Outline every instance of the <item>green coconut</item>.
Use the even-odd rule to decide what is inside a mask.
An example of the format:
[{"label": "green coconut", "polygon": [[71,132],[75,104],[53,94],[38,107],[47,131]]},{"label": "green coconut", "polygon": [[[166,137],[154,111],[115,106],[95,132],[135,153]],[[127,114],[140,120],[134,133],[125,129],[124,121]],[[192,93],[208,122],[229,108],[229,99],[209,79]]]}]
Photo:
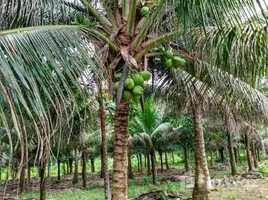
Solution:
[{"label": "green coconut", "polygon": [[172,59],[167,59],[165,62],[165,66],[168,67],[172,67],[173,65]]},{"label": "green coconut", "polygon": [[139,85],[142,86],[144,82],[144,81],[143,77],[139,74],[137,74],[133,76],[133,80],[135,84],[135,85]]},{"label": "green coconut", "polygon": [[126,90],[124,90],[122,94],[122,98],[125,100],[130,100],[132,96],[132,93],[130,91]]},{"label": "green coconut", "polygon": [[79,22],[77,23],[82,24],[84,20],[84,16],[80,13],[79,13],[75,15],[76,22]]},{"label": "green coconut", "polygon": [[117,91],[119,86],[119,81],[115,83],[114,82],[113,89],[113,90]]},{"label": "green coconut", "polygon": [[176,67],[185,65],[185,60],[182,58],[178,56],[174,56],[173,61],[174,66],[176,66]]},{"label": "green coconut", "polygon": [[141,8],[140,14],[143,16],[145,16],[149,14],[149,7],[145,6]]},{"label": "green coconut", "polygon": [[164,47],[162,45],[159,49],[160,52],[164,53],[166,51]]},{"label": "green coconut", "polygon": [[173,50],[167,50],[165,53],[165,55],[166,57],[171,59],[172,57],[173,59],[173,55],[174,55],[172,51]]},{"label": "green coconut", "polygon": [[138,101],[141,97],[143,95],[133,95],[133,100]]},{"label": "green coconut", "polygon": [[134,87],[132,91],[132,92],[134,96],[138,96],[141,95],[139,96],[143,95],[144,91],[142,87],[138,85]]},{"label": "green coconut", "polygon": [[119,81],[121,77],[122,74],[121,73],[117,73],[116,75],[115,73],[115,80]]},{"label": "green coconut", "polygon": [[140,74],[143,78],[145,82],[146,81],[150,80],[151,76],[151,73],[148,71],[144,71],[140,72]]},{"label": "green coconut", "polygon": [[91,24],[91,21],[87,18],[85,18],[82,24],[87,26]]},{"label": "green coconut", "polygon": [[129,78],[126,78],[125,83],[124,85],[126,89],[132,90],[133,89],[135,85],[133,79]]}]

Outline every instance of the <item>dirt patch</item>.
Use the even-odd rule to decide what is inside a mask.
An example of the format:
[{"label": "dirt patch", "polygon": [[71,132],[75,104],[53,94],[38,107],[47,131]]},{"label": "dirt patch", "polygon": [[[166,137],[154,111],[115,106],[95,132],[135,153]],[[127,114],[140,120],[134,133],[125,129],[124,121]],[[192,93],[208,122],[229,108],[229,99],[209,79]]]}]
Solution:
[{"label": "dirt patch", "polygon": [[244,180],[242,183],[238,184],[239,183],[235,183],[231,186],[227,187],[220,186],[222,187],[217,187],[217,191],[214,191],[210,193],[210,199],[215,200],[243,200],[251,200],[268,199],[268,178],[264,178],[266,179],[256,179],[252,180],[248,179]]}]

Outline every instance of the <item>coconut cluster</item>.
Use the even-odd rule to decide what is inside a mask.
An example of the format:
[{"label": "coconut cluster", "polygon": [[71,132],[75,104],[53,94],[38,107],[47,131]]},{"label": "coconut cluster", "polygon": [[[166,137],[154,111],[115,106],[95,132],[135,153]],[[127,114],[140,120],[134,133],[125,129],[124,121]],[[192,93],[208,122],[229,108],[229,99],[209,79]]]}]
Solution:
[{"label": "coconut cluster", "polygon": [[173,50],[167,50],[166,52],[165,50],[164,56],[162,58],[162,62],[163,62],[165,66],[169,68],[170,67],[177,68],[185,65],[185,60],[182,58],[178,56],[175,56],[173,52],[171,51]]},{"label": "coconut cluster", "polygon": [[[122,98],[126,100],[131,100],[131,99],[135,100],[139,100],[143,94],[144,92],[143,86],[144,82],[150,80],[151,76],[151,73],[148,71],[143,71],[137,74],[131,75],[127,77],[124,83],[124,89],[122,94]],[[115,79],[118,81],[114,83],[113,89],[117,92],[119,85],[119,81],[121,77],[121,74],[119,73],[115,75]]]},{"label": "coconut cluster", "polygon": [[174,55],[173,51],[170,49],[166,50],[165,47],[161,46],[160,47],[156,48],[158,47],[152,49],[153,52],[159,52],[163,53],[163,56],[161,58],[162,63],[167,67],[170,68],[170,67],[177,68],[185,65],[186,60],[180,57],[181,56]]},{"label": "coconut cluster", "polygon": [[83,25],[87,26],[91,24],[90,20],[89,19],[84,17],[83,14],[79,13],[75,15],[75,23],[73,24],[78,25]]}]

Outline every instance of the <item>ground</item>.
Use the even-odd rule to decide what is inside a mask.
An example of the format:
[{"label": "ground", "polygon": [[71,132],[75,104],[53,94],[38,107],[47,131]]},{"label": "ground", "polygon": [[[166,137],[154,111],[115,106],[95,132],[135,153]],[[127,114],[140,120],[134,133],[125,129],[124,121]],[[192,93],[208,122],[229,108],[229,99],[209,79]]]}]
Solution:
[{"label": "ground", "polygon": [[[245,200],[268,199],[268,177],[253,179],[246,179],[230,178],[230,171],[227,165],[218,164],[216,167],[210,169],[213,184],[216,185],[215,190],[210,192],[209,196],[211,200]],[[173,166],[169,170],[165,170],[162,174],[158,169],[158,185],[151,185],[152,180],[150,176],[147,176],[145,172],[143,174],[137,173],[135,174],[135,178],[129,181],[128,193],[130,199],[141,194],[156,190],[168,191],[171,193],[183,195],[186,199],[191,197],[191,195],[193,184],[193,173],[184,173],[183,167]],[[72,175],[68,175],[62,176],[60,181],[57,181],[56,177],[49,178],[48,183],[48,200],[74,200],[79,199],[102,200],[104,199],[103,188],[103,182],[99,177],[99,173],[98,172],[88,174],[88,189],[82,189],[81,180],[79,184],[75,186],[72,183]],[[33,178],[31,188],[32,192],[25,193],[21,198],[26,199],[38,198],[38,190],[39,182],[38,178]],[[17,183],[10,183],[8,190],[8,196],[16,196],[17,187]],[[245,165],[243,164],[239,166],[240,174],[245,169]],[[3,184],[2,187],[0,185],[0,195],[3,191]],[[261,171],[268,169],[266,167],[261,169]]]}]

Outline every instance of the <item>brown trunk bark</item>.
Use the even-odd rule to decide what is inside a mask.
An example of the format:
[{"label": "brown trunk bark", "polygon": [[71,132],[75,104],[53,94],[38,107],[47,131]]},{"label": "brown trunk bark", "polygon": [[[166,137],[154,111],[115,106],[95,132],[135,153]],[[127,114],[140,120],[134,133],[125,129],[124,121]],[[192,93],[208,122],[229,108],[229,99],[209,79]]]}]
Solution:
[{"label": "brown trunk bark", "polygon": [[162,174],[164,170],[163,169],[163,155],[161,151],[159,151],[160,160],[161,168],[161,172]]},{"label": "brown trunk bark", "polygon": [[73,172],[73,159],[69,159],[69,169],[70,169],[69,173],[72,174]]},{"label": "brown trunk bark", "polygon": [[70,174],[70,171],[68,161],[66,161],[67,173],[68,174]]},{"label": "brown trunk bark", "polygon": [[58,167],[57,175],[57,179],[59,182],[60,178],[60,173],[61,169],[60,171],[60,165],[61,163],[59,159],[57,161],[57,169]]},{"label": "brown trunk bark", "polygon": [[137,160],[138,168],[138,172],[140,172],[141,171],[140,166],[140,164],[139,155],[136,156]]},{"label": "brown trunk bark", "polygon": [[200,99],[195,99],[192,103],[194,126],[194,146],[195,168],[195,181],[193,193],[193,200],[207,200],[208,198],[208,189],[212,189],[211,180],[210,182],[210,177],[207,164],[205,148],[203,132],[202,116],[203,112],[203,107],[202,100]]},{"label": "brown trunk bark", "polygon": [[258,163],[256,153],[255,145],[255,141],[253,139],[252,144],[252,151],[253,159],[254,167],[257,168],[258,167]]},{"label": "brown trunk bark", "polygon": [[230,157],[231,173],[233,176],[237,175],[237,169],[236,165],[235,156],[233,149],[233,140],[231,135],[229,134],[227,135],[228,141],[229,157]]},{"label": "brown trunk bark", "polygon": [[167,152],[165,152],[165,160],[166,168],[168,171],[169,167],[168,160]]},{"label": "brown trunk bark", "polygon": [[105,112],[103,102],[102,93],[102,85],[100,80],[99,83],[99,109],[101,129],[101,175],[104,179],[104,184],[105,200],[111,200],[110,188],[109,171],[108,166],[108,162],[107,143],[107,137],[105,123]]},{"label": "brown trunk bark", "polygon": [[90,159],[91,167],[91,172],[95,172],[95,159],[93,158]]},{"label": "brown trunk bark", "polygon": [[220,148],[219,150],[221,163],[224,163],[225,162],[224,149],[225,148]]},{"label": "brown trunk bark", "polygon": [[233,149],[235,158],[235,162],[238,163],[237,149],[237,148],[234,147]]},{"label": "brown trunk bark", "polygon": [[151,158],[152,170],[152,174],[153,184],[156,184],[157,182],[157,176],[156,165],[155,152],[153,149],[151,153],[150,152]]},{"label": "brown trunk bark", "polygon": [[[25,179],[26,171],[27,161],[26,156],[27,156],[26,154],[26,150],[24,150],[24,153],[22,165],[20,173],[19,188],[19,194],[23,194],[25,191]],[[1,181],[1,177],[0,179]]]},{"label": "brown trunk bark", "polygon": [[252,171],[253,170],[252,159],[250,148],[250,139],[248,133],[247,134],[246,132],[245,137],[246,150],[248,165],[249,171]]},{"label": "brown trunk bark", "polygon": [[50,164],[51,166],[50,161],[48,161],[47,170],[48,174],[47,172],[47,177],[50,177]]},{"label": "brown trunk bark", "polygon": [[191,171],[190,170],[189,159],[188,152],[186,147],[183,147],[184,157],[184,161],[186,173],[187,172]]},{"label": "brown trunk bark", "polygon": [[131,155],[132,154],[128,153],[128,177],[129,179],[133,179],[134,177],[132,165],[131,159]]},{"label": "brown trunk bark", "polygon": [[257,153],[258,160],[260,163],[261,160],[260,156],[260,152],[258,148]]},{"label": "brown trunk bark", "polygon": [[211,158],[210,162],[211,166],[214,166],[215,164],[214,157],[214,153],[212,149],[211,152]]},{"label": "brown trunk bark", "polygon": [[84,151],[82,151],[82,175],[83,187],[86,188],[87,186],[87,178],[86,169],[87,157],[87,153]]},{"label": "brown trunk bark", "polygon": [[140,172],[143,173],[143,169],[142,158],[142,154],[139,154],[139,157],[141,170]]},{"label": "brown trunk bark", "polygon": [[30,161],[28,161],[27,172],[27,190],[30,191],[30,190],[31,184],[30,186],[31,182],[31,166]]},{"label": "brown trunk bark", "polygon": [[114,121],[115,127],[114,144],[113,167],[113,174],[112,195],[112,199],[115,200],[126,200],[128,199],[127,190],[127,169],[126,165],[128,146],[128,132],[129,110],[129,106],[127,101],[123,99],[119,102],[116,112]]},{"label": "brown trunk bark", "polygon": [[20,175],[19,190],[19,194],[23,194],[25,191],[25,178],[26,170],[26,166],[24,163],[21,169]]},{"label": "brown trunk bark", "polygon": [[151,154],[147,153],[147,174],[148,176],[151,175],[151,169],[150,162],[151,164],[150,159],[150,155]]},{"label": "brown trunk bark", "polygon": [[72,182],[73,184],[77,184],[78,182],[78,150],[77,149],[73,150],[75,151],[74,159],[74,163],[75,167],[74,165],[75,169],[74,174]]},{"label": "brown trunk bark", "polygon": [[40,168],[40,200],[46,200],[46,178],[45,174],[46,170],[46,161],[45,159],[41,161]]}]

